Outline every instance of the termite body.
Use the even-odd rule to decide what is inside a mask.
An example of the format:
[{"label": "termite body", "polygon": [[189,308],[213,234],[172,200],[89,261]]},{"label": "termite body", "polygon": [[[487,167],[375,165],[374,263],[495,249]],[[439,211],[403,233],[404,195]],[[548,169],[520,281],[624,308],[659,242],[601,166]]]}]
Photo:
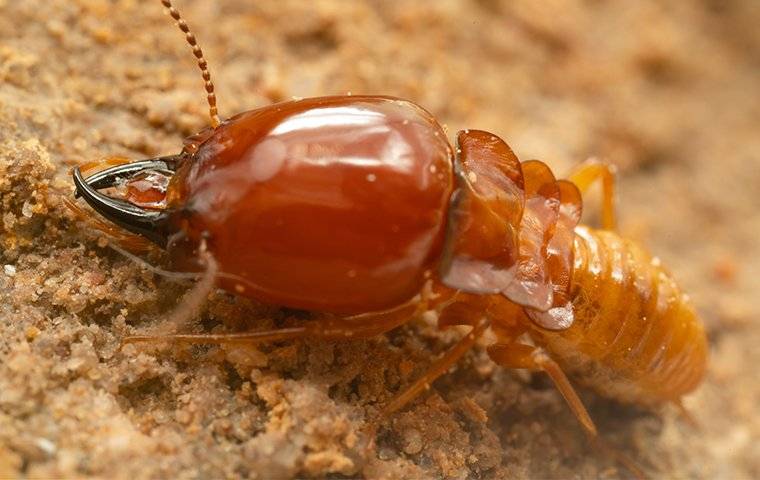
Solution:
[{"label": "termite body", "polygon": [[[128,341],[253,342],[305,337],[333,339],[364,338],[388,331],[431,309],[439,314],[439,326],[468,325],[473,329],[418,380],[384,406],[384,416],[402,407],[459,359],[490,325],[498,341],[487,349],[493,361],[506,367],[542,370],[549,374],[591,438],[597,431],[564,372],[605,396],[646,406],[678,401],[700,383],[706,367],[707,341],[701,321],[671,275],[639,246],[615,233],[614,171],[607,163],[587,161],[565,180],[556,180],[550,169],[540,161],[520,162],[503,140],[479,129],[460,131],[454,148],[433,116],[412,102],[386,96],[334,96],[284,102],[239,114],[219,124],[210,79],[201,52],[178,13],[164,1],[196,50],[210,97],[213,126],[188,139],[181,154],[112,167],[85,178],[77,168],[73,174],[78,193],[106,219],[167,249],[176,269],[207,272],[221,289],[268,303],[326,313],[301,327],[265,332],[131,337]],[[602,230],[578,225],[582,207],[581,192],[598,179],[603,183]],[[121,194],[108,196],[98,190],[121,185]]]}]

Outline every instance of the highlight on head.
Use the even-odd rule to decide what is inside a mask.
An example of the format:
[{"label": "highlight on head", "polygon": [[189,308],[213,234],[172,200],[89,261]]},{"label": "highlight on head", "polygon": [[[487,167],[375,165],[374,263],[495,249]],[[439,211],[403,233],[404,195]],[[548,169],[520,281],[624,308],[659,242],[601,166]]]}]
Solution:
[{"label": "highlight on head", "polygon": [[194,35],[190,30],[188,25],[181,17],[180,13],[172,4],[171,0],[161,0],[161,2],[171,16],[176,22],[180,30],[185,34],[185,38],[187,42],[191,47],[203,77],[205,89],[207,93],[207,101],[209,105],[209,114],[212,128],[216,129],[221,123],[219,119],[214,88],[207,62],[204,57],[202,50],[198,44]]}]

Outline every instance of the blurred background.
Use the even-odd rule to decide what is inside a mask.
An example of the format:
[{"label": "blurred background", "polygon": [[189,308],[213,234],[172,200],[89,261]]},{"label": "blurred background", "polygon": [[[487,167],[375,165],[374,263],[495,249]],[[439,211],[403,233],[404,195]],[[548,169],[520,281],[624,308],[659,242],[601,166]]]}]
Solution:
[{"label": "blurred background", "polygon": [[[119,338],[164,316],[182,290],[106,249],[104,241],[60,202],[73,191],[68,172],[73,166],[115,155],[136,159],[178,152],[183,138],[206,125],[206,103],[192,53],[158,1],[117,0],[0,1],[0,328],[0,476],[189,477],[278,477],[615,478],[630,475],[586,445],[576,422],[545,378],[494,369],[480,349],[380,432],[378,459],[362,462],[359,432],[372,412],[456,338],[420,322],[373,341],[334,345],[308,341],[236,351],[176,348],[157,352],[119,351]],[[213,74],[222,117],[288,98],[350,93],[383,94],[412,99],[433,113],[452,135],[462,128],[486,129],[504,138],[522,160],[544,159],[560,175],[592,155],[619,165],[619,210],[622,233],[639,241],[669,265],[702,314],[710,336],[712,355],[707,381],[684,402],[700,426],[692,427],[671,407],[655,412],[619,405],[581,391],[604,438],[640,463],[654,478],[756,478],[760,476],[760,375],[760,323],[756,290],[760,273],[760,28],[760,2],[749,0],[620,1],[378,0],[174,0],[201,44]],[[217,294],[203,315],[203,327],[258,328],[296,315]],[[597,198],[592,191],[585,220],[594,224]],[[161,254],[151,254],[152,263],[163,264]]]}]

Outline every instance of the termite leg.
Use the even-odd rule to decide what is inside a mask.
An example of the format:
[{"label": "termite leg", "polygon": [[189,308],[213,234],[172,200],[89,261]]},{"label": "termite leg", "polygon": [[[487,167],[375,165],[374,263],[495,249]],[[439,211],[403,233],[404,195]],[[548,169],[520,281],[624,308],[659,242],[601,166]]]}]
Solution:
[{"label": "termite leg", "polygon": [[684,405],[681,399],[672,401],[678,410],[680,414],[692,428],[700,429],[701,427],[698,421]]},{"label": "termite leg", "polygon": [[615,181],[616,175],[616,167],[612,164],[592,158],[585,161],[575,168],[568,177],[579,189],[582,193],[586,192],[593,182],[601,179],[602,185],[602,227],[607,230],[616,230],[617,223]]},{"label": "termite leg", "polygon": [[330,317],[306,322],[296,327],[247,332],[212,334],[155,334],[135,335],[124,338],[123,344],[170,342],[198,344],[251,344],[305,338],[325,340],[343,340],[369,338],[386,332],[406,323],[411,319],[423,313],[428,308],[425,299],[415,298],[401,306],[387,311],[344,317]]},{"label": "termite leg", "polygon": [[542,349],[528,345],[516,343],[510,344],[495,344],[488,347],[488,354],[494,362],[507,368],[537,370],[541,370],[548,374],[581,424],[586,434],[591,438],[595,438],[599,434],[589,414],[566,376],[557,363],[552,360]]},{"label": "termite leg", "polygon": [[66,197],[62,197],[61,200],[66,207],[71,211],[77,221],[81,221],[105,234],[109,240],[114,242],[130,252],[144,252],[150,250],[155,245],[144,237],[130,233],[117,227],[113,224],[105,221],[99,216],[93,217],[89,213],[84,211],[76,202]]},{"label": "termite leg", "polygon": [[469,351],[488,326],[487,320],[483,319],[474,326],[470,332],[466,335],[431,366],[427,372],[401,393],[395,397],[383,408],[380,414],[381,418],[387,417],[402,408],[423,391],[429,388],[432,382],[442,375],[464,355]]},{"label": "termite leg", "polygon": [[366,433],[368,440],[366,450],[371,450],[374,446],[374,441],[378,427],[383,421],[415,399],[419,394],[428,389],[435,380],[444,374],[471,349],[477,340],[489,326],[489,322],[484,317],[474,324],[472,330],[460,340],[437,360],[431,366],[426,372],[384,406],[377,416],[372,420],[367,428]]},{"label": "termite leg", "polygon": [[101,170],[123,164],[130,163],[131,159],[121,156],[110,156],[98,161],[87,162],[79,166],[79,168],[83,175],[88,176]]},{"label": "termite leg", "polygon": [[366,325],[335,321],[328,322],[310,321],[295,327],[263,330],[259,331],[212,334],[203,333],[195,334],[182,334],[156,335],[152,334],[128,336],[123,339],[123,344],[168,342],[194,344],[211,344],[222,345],[263,343],[304,338],[333,341],[368,338],[387,332],[409,321],[409,317],[399,318],[395,321],[382,324]]},{"label": "termite leg", "polygon": [[524,344],[514,343],[501,343],[488,346],[488,354],[495,363],[507,368],[538,370],[545,372],[551,379],[580,423],[590,442],[594,447],[601,450],[627,468],[638,478],[646,478],[640,467],[629,457],[600,441],[597,428],[569,380],[558,364],[553,360],[540,348]]}]

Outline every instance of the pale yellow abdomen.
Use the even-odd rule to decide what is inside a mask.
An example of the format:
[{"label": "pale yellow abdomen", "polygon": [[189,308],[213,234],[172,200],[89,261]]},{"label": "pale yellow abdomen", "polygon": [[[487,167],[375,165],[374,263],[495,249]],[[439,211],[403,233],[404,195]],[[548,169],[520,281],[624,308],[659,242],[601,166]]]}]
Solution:
[{"label": "pale yellow abdomen", "polygon": [[705,372],[708,349],[704,328],[689,300],[680,290],[670,274],[651,256],[633,243],[612,232],[578,227],[574,244],[575,262],[571,291],[575,313],[575,322],[568,330],[556,332],[534,329],[530,334],[570,375],[603,395],[625,402],[652,404],[675,400],[694,389],[700,382]]}]

